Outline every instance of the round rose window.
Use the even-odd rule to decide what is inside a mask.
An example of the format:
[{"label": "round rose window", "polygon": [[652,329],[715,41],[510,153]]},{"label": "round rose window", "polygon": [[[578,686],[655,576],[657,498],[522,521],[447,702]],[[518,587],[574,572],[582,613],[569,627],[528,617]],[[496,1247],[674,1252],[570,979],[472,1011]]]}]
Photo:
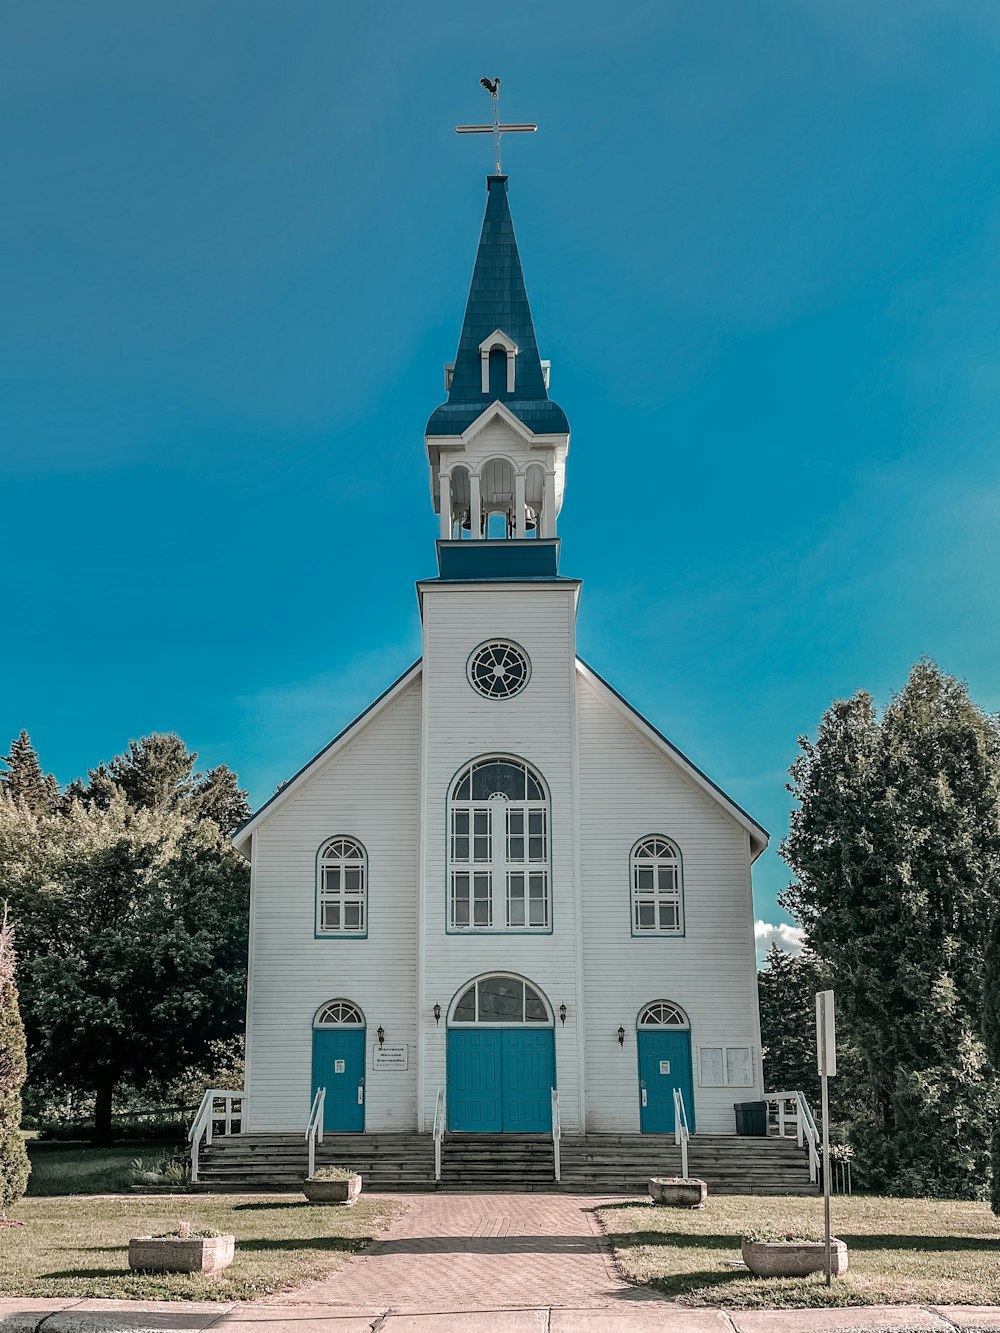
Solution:
[{"label": "round rose window", "polygon": [[529,663],[526,654],[514,644],[504,641],[494,641],[479,646],[470,657],[468,665],[468,678],[474,689],[487,698],[502,699],[511,697],[523,689],[529,677]]}]

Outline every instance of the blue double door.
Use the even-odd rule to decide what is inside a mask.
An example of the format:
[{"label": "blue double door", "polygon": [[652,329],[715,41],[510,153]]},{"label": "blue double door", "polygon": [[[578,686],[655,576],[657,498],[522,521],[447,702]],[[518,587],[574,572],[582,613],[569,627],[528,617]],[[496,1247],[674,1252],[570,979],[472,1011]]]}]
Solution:
[{"label": "blue double door", "polygon": [[360,1132],[364,1129],[365,1068],[365,1029],[315,1029],[313,1033],[313,1098],[319,1087],[325,1088],[324,1114],[324,1132]]},{"label": "blue double door", "polygon": [[682,1094],[689,1131],[694,1132],[695,1124],[690,1032],[641,1029],[637,1033],[638,1049],[641,1130],[645,1133],[669,1133],[675,1130],[674,1090],[679,1089]]},{"label": "blue double door", "polygon": [[447,1096],[449,1129],[456,1132],[546,1133],[552,1131],[551,1091],[555,1084],[554,1034],[552,1028],[449,1028],[447,1040]]}]

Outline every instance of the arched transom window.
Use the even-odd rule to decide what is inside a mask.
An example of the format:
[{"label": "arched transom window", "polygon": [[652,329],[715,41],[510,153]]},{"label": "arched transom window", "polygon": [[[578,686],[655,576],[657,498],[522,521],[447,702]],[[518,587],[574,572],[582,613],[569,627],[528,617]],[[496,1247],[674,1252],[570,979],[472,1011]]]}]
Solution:
[{"label": "arched transom window", "polygon": [[641,1011],[638,1021],[638,1026],[667,1026],[685,1029],[689,1027],[688,1019],[680,1008],[674,1003],[667,1001],[658,1001],[648,1005]]},{"label": "arched transom window", "polygon": [[552,1025],[553,1019],[545,1000],[531,984],[518,977],[507,975],[493,975],[478,979],[463,992],[454,1007],[450,1021],[453,1024],[510,1024],[531,1023]]},{"label": "arched transom window", "polygon": [[670,839],[659,835],[651,835],[640,840],[633,849],[631,857],[632,909],[632,934],[679,935],[683,933],[682,870],[680,851]]},{"label": "arched transom window", "polygon": [[319,853],[316,916],[316,931],[317,935],[364,936],[367,932],[367,860],[364,848],[358,841],[348,837],[336,837],[326,843]]},{"label": "arched transom window", "polygon": [[314,1020],[314,1027],[365,1027],[365,1022],[363,1014],[355,1004],[345,999],[335,999],[324,1005],[318,1012]]},{"label": "arched transom window", "polygon": [[508,756],[494,756],[473,761],[459,775],[452,788],[449,806],[449,930],[550,930],[548,803],[541,779],[524,761]]}]

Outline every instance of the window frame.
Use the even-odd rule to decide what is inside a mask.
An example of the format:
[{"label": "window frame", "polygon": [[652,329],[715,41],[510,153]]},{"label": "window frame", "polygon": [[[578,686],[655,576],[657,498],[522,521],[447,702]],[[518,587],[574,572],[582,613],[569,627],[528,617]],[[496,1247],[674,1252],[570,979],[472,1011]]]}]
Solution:
[{"label": "window frame", "polygon": [[[682,938],[686,937],[686,923],[683,855],[680,847],[674,838],[662,833],[646,833],[636,840],[629,853],[628,872],[630,934],[634,938],[648,938],[661,939]],[[652,901],[658,922],[660,902],[674,900],[673,894],[664,894],[656,883],[650,892],[640,893],[637,880],[637,872],[640,867],[639,849],[653,841],[667,844],[673,851],[673,857],[657,856],[643,859],[643,868],[652,867],[656,879],[661,868],[673,863],[676,869],[676,900],[678,924],[676,928],[663,928],[657,924],[652,927],[639,927],[638,922],[638,908],[641,900]]]},{"label": "window frame", "polygon": [[[547,996],[536,983],[519,974],[500,970],[483,973],[464,982],[456,991],[448,1007],[447,1028],[477,1028],[489,1030],[506,1026],[526,1030],[555,1029],[555,1013]],[[481,983],[499,980],[514,982],[522,986],[522,1019],[482,1019],[479,1014],[479,988]],[[471,989],[475,994],[475,1016],[471,1019],[460,1019],[455,1017],[459,1005]],[[528,989],[542,1003],[546,1016],[541,1019],[526,1019],[527,993]]]},{"label": "window frame", "polygon": [[[324,839],[316,853],[316,863],[314,905],[314,939],[364,939],[368,938],[369,905],[368,901],[369,873],[369,859],[366,847],[357,836],[346,834],[335,834]],[[336,895],[329,893],[325,885],[325,871],[338,865],[343,869],[355,867],[360,867],[361,881],[359,894],[361,929],[331,928],[322,925],[323,907],[325,902],[336,901],[340,903],[342,920],[347,902],[346,889],[342,877],[341,886]],[[358,850],[359,856],[324,857],[324,853],[335,843],[348,843]]]},{"label": "window frame", "polygon": [[[553,932],[551,795],[543,776],[533,764],[517,755],[500,752],[488,752],[465,762],[452,777],[446,796],[445,835],[445,933],[459,935],[545,935]],[[509,763],[525,770],[525,798],[512,800],[499,795],[473,799],[473,771],[492,762]],[[475,825],[478,814],[489,830],[478,838],[489,838],[488,857],[475,859],[476,845]],[[476,924],[476,877],[487,880],[487,893],[478,900],[489,904],[482,921]],[[508,853],[514,840],[522,840],[523,857],[512,861]],[[467,838],[468,860],[455,857],[456,842]],[[458,879],[469,877],[469,895],[456,893]],[[524,813],[520,831],[512,830],[511,813]],[[456,797],[456,791],[467,777],[469,781],[469,797]],[[468,922],[459,923],[459,903],[468,903]],[[457,831],[456,817],[467,812],[466,830]],[[542,797],[528,798],[528,782],[533,781]],[[538,924],[530,924],[532,901],[537,905]],[[530,857],[533,842],[541,842],[541,856]],[[513,892],[518,876],[523,876],[523,893]],[[513,915],[524,915],[525,924],[509,924]],[[540,879],[542,892],[531,893]],[[523,913],[516,912],[518,902],[523,906]]]},{"label": "window frame", "polygon": [[[751,1043],[721,1041],[699,1043],[697,1047],[697,1067],[698,1087],[712,1089],[735,1087],[740,1088],[752,1088],[756,1086],[756,1078],[754,1057],[755,1049]],[[738,1050],[747,1052],[748,1083],[731,1080],[729,1076],[729,1052]],[[721,1058],[722,1081],[717,1082],[706,1082],[703,1076],[702,1054],[709,1051],[720,1052]]]}]

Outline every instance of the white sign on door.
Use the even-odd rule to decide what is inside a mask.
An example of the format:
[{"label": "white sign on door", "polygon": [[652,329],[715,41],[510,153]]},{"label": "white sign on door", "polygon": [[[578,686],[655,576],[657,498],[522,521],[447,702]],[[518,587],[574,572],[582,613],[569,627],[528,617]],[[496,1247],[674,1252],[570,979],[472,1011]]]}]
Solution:
[{"label": "white sign on door", "polygon": [[670,1064],[669,1060],[660,1060],[659,1065],[660,1075],[668,1075],[670,1072]]},{"label": "white sign on door", "polygon": [[342,1074],[345,1072],[346,1064],[344,1059],[335,1059],[334,1070],[335,1074]]}]

